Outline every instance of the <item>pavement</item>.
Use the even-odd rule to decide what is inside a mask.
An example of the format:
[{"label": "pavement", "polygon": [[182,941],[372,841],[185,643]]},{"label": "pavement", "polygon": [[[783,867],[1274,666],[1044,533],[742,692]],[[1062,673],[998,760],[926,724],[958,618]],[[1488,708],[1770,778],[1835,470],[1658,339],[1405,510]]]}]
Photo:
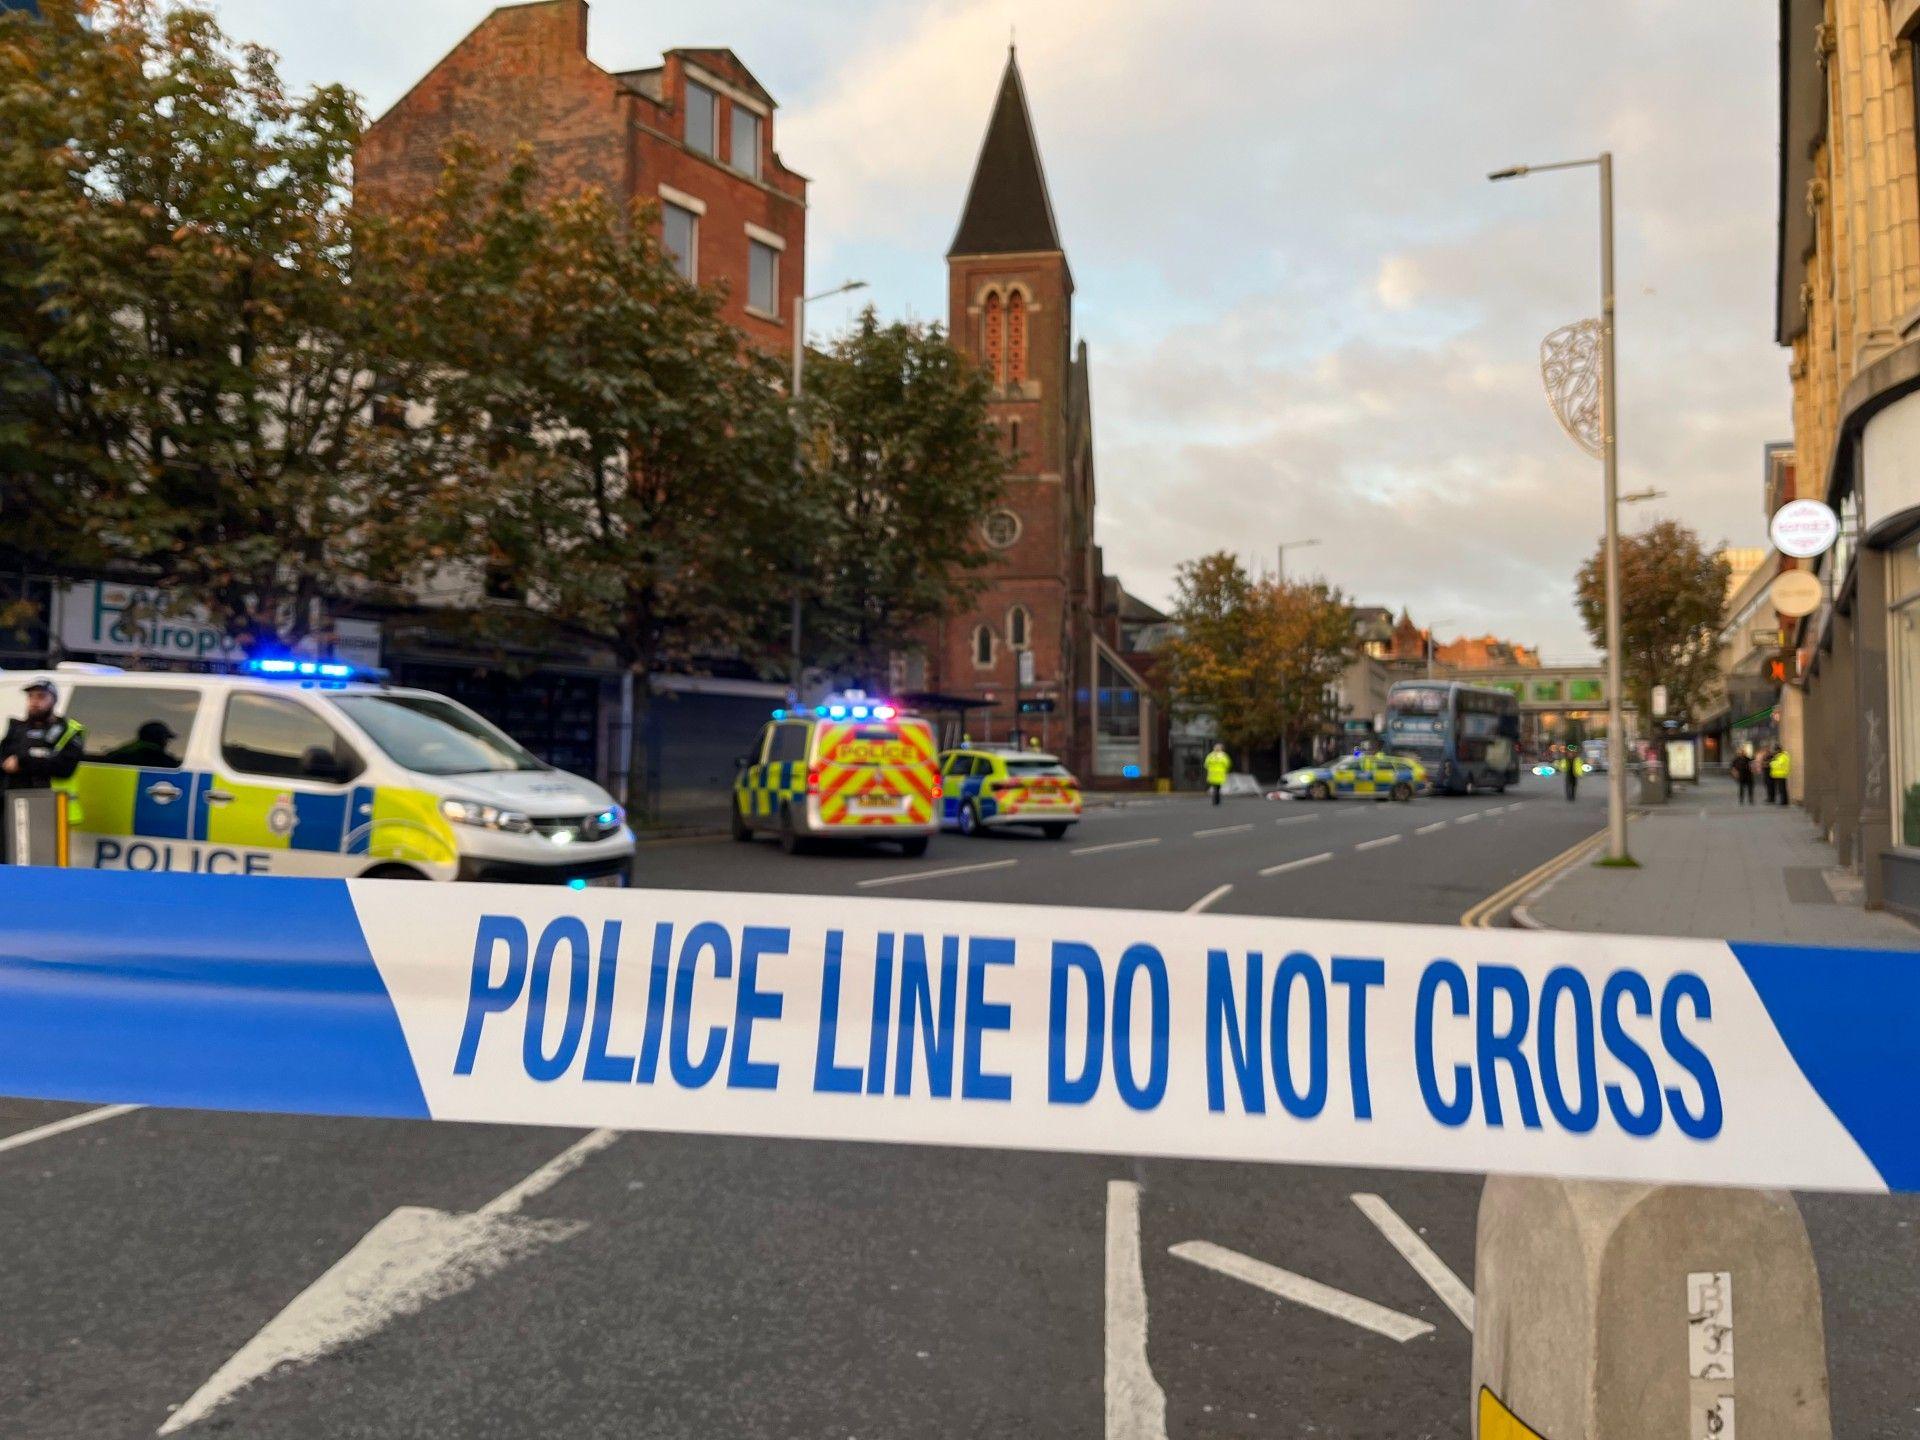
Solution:
[{"label": "pavement", "polygon": [[[1473,1277],[1478,1177],[784,1141],[0,1103],[0,1437],[149,1437],[171,1422],[186,1437],[749,1437],[760,1440],[1007,1435],[1152,1440],[1314,1436],[1430,1440],[1466,1434],[1472,1337],[1461,1315]],[[1603,826],[1599,791],[1569,805],[1543,784],[1506,795],[1395,804],[1173,800],[1093,811],[1067,838],[943,836],[917,861],[879,850],[784,857],[772,844],[698,840],[648,846],[636,866],[646,885],[1387,919],[1450,924]],[[1920,1262],[1915,1205],[1865,1197],[1809,1207],[1833,1335],[1836,1435],[1909,1438],[1920,1415]],[[432,1282],[370,1296],[366,1276],[396,1273],[449,1237],[480,1238]]]},{"label": "pavement", "polygon": [[1835,851],[1819,837],[1799,806],[1739,805],[1732,779],[1710,774],[1696,786],[1677,787],[1671,804],[1637,810],[1630,819],[1628,848],[1639,869],[1611,868],[1588,863],[1572,866],[1515,911],[1517,922],[1551,929],[1744,939],[1773,942],[1920,949],[1920,929],[1894,914],[1863,909],[1858,882],[1839,868]]}]

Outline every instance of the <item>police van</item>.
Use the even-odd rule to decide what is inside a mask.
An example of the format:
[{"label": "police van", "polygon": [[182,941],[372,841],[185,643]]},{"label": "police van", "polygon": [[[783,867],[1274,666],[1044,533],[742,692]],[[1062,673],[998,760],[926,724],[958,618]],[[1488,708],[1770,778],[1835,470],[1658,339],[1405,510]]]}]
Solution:
[{"label": "police van", "polygon": [[937,809],[941,794],[934,736],[928,721],[904,713],[897,705],[852,690],[809,709],[778,710],[758,734],[751,750],[737,760],[731,817],[732,837],[745,843],[764,830],[774,833],[787,853],[795,853],[814,838],[897,842],[908,857],[923,855],[938,828]]},{"label": "police van", "polygon": [[[72,865],[85,868],[200,873],[622,884],[631,866],[635,843],[621,807],[593,782],[548,766],[474,712],[434,692],[391,686],[349,664],[295,659],[260,659],[237,675],[125,672],[104,666],[62,664],[54,674],[59,712],[85,726],[85,761],[62,787],[72,795]],[[0,719],[23,715],[30,672],[0,673]]]}]

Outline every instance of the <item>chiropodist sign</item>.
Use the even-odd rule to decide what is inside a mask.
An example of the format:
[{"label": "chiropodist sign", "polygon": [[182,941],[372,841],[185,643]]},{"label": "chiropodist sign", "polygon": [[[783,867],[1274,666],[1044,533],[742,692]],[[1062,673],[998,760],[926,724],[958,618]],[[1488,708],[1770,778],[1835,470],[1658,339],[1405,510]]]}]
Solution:
[{"label": "chiropodist sign", "polygon": [[11,870],[0,878],[0,1093],[63,1099],[1263,1161],[1861,1190],[1920,1189],[1920,1136],[1909,1109],[1920,1067],[1902,1029],[1920,997],[1920,969],[1909,954],[1281,919],[704,892],[628,892]]}]

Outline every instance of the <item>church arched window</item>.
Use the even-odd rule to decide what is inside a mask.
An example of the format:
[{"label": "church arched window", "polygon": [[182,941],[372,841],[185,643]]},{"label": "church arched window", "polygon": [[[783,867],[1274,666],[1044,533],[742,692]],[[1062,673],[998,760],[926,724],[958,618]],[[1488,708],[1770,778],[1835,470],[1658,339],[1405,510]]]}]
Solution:
[{"label": "church arched window", "polygon": [[1007,630],[1009,646],[1017,651],[1029,648],[1030,617],[1026,607],[1016,604],[1008,611]]},{"label": "church arched window", "polygon": [[1004,344],[1004,314],[1002,297],[998,291],[992,291],[985,297],[983,319],[983,356],[987,372],[995,384],[1001,383],[1003,374]]},{"label": "church arched window", "polygon": [[990,668],[994,660],[994,636],[990,627],[983,624],[976,627],[973,637],[973,660],[976,668]]},{"label": "church arched window", "polygon": [[1006,333],[1007,379],[1010,384],[1018,385],[1027,379],[1028,352],[1027,339],[1027,313],[1026,298],[1022,292],[1015,290],[1008,297],[1006,311]]}]

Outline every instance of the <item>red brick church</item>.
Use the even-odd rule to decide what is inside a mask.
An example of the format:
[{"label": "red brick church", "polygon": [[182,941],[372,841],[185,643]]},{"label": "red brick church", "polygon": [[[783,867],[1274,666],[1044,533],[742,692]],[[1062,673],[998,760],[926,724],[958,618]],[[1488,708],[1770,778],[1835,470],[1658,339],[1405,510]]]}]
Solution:
[{"label": "red brick church", "polygon": [[[1103,573],[1101,551],[1094,541],[1095,485],[1089,369],[1085,341],[1076,341],[1072,324],[1073,278],[1061,241],[1017,63],[1011,51],[949,254],[949,332],[953,343],[986,370],[994,387],[991,414],[1008,451],[1010,474],[1002,504],[983,521],[983,541],[998,557],[986,588],[968,612],[943,619],[928,638],[924,677],[910,674],[909,684],[970,702],[965,726],[975,741],[1037,737],[1087,781],[1109,785],[1152,781],[1164,762],[1160,725],[1135,648],[1141,631],[1165,620]],[[1053,700],[1052,714],[1019,714],[1019,700]],[[1021,653],[1031,655],[1031,682],[1021,678]]]}]

